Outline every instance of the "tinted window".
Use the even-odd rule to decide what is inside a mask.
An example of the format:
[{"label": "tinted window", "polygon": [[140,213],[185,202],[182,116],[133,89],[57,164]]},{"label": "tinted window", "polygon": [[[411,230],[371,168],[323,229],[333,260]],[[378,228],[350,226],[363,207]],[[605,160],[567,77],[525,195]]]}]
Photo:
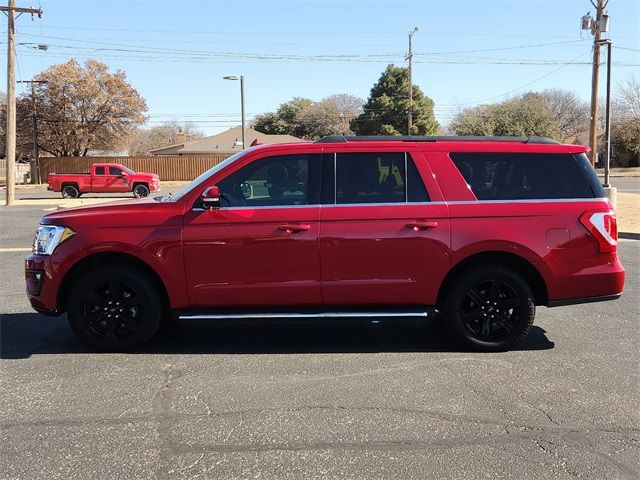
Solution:
[{"label": "tinted window", "polygon": [[122,172],[120,168],[110,166],[109,169],[109,175],[112,176],[118,176],[122,175]]},{"label": "tinted window", "polygon": [[422,202],[429,200],[425,187],[411,158],[403,152],[373,152],[369,153],[337,153],[335,159],[335,204],[386,203]]},{"label": "tinted window", "polygon": [[95,175],[105,175],[105,168],[104,166],[100,166],[95,168]]},{"label": "tinted window", "polygon": [[591,188],[596,198],[602,198],[606,197],[605,191],[599,178],[595,170],[591,165],[589,160],[586,154],[583,153],[575,156],[576,161],[581,169]]},{"label": "tinted window", "polygon": [[551,199],[566,198],[592,198],[596,196],[575,157],[570,154],[536,154],[514,153],[451,153],[451,158],[478,199],[483,200]]},{"label": "tinted window", "polygon": [[219,182],[218,186],[222,195],[221,201],[223,206],[277,206],[317,204],[319,199],[319,185],[320,155],[288,155],[263,158],[250,163]]}]

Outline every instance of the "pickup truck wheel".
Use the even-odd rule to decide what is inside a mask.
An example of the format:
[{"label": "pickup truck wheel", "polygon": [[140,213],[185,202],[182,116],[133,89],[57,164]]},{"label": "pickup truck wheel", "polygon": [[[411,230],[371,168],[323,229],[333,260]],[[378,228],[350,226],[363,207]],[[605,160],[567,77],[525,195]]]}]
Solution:
[{"label": "pickup truck wheel", "polygon": [[450,330],[456,338],[467,346],[484,351],[503,351],[526,337],[533,323],[535,315],[535,306],[533,293],[525,280],[515,271],[502,266],[481,265],[463,272],[447,295],[444,304],[444,313]]},{"label": "pickup truck wheel", "polygon": [[63,198],[78,198],[80,195],[79,190],[73,185],[65,185],[62,189],[61,193]]},{"label": "pickup truck wheel", "polygon": [[133,189],[133,193],[136,198],[141,198],[145,197],[149,195],[149,189],[146,185],[142,184],[137,184]]},{"label": "pickup truck wheel", "polygon": [[80,277],[73,286],[69,299],[67,316],[72,330],[84,343],[96,350],[108,352],[118,352],[134,350],[146,342],[154,335],[161,323],[163,314],[161,298],[154,283],[142,272],[127,265],[110,265],[98,268]]}]

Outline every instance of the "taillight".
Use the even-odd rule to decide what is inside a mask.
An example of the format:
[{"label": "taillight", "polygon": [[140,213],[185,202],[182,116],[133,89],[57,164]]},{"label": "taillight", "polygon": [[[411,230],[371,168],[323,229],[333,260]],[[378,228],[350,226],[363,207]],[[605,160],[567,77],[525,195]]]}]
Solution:
[{"label": "taillight", "polygon": [[612,210],[607,212],[599,212],[587,211],[581,215],[580,220],[585,227],[598,242],[600,252],[605,253],[615,252],[617,249],[617,221],[615,211]]}]

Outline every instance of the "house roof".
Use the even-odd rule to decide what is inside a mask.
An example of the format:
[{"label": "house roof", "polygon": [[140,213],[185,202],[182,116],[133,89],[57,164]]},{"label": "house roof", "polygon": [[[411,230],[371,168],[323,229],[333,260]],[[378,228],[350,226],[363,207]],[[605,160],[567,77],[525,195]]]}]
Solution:
[{"label": "house roof", "polygon": [[[233,153],[242,150],[241,140],[242,138],[242,128],[239,126],[230,129],[219,134],[190,141],[149,150],[152,155],[183,155],[213,153]],[[250,128],[245,128],[245,146],[248,148],[255,139],[261,144],[267,144],[299,142],[304,140],[290,135],[270,135],[259,132]]]}]

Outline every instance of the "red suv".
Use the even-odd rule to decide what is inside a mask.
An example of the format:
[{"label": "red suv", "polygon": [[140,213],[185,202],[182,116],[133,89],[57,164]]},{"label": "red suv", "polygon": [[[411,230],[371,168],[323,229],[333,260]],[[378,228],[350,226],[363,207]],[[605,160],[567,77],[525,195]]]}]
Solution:
[{"label": "red suv", "polygon": [[99,350],[120,351],[138,347],[155,333],[164,318],[198,319],[384,317],[431,316],[441,312],[454,335],[469,346],[484,350],[502,350],[523,339],[531,328],[537,305],[554,306],[619,298],[624,287],[624,270],[617,256],[616,216],[585,154],[587,147],[558,144],[543,138],[397,137],[328,137],[315,142],[251,147],[225,160],[175,194],[56,212],[42,218],[26,268],[27,290],[32,306],[41,313],[56,315],[66,312],[72,329],[84,342]]}]

